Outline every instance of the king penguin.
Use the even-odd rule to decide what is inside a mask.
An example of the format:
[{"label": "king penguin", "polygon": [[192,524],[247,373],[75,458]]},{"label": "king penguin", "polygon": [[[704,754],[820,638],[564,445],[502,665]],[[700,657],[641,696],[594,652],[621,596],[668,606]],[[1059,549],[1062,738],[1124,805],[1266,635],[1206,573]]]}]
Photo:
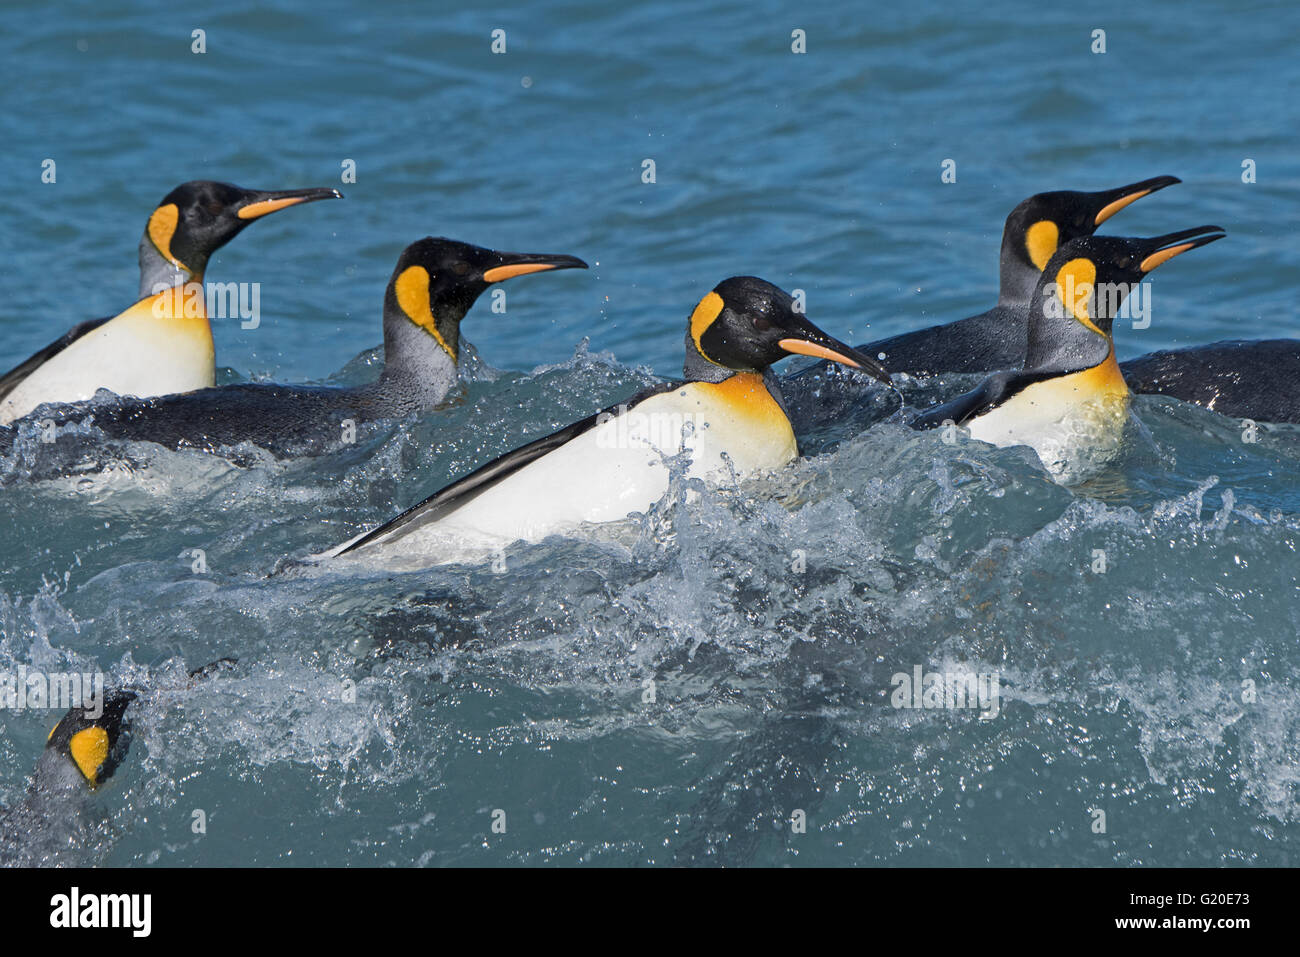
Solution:
[{"label": "king penguin", "polygon": [[[1076,238],[1088,236],[1119,211],[1147,195],[1182,181],[1175,176],[1161,176],[1113,189],[1094,192],[1056,191],[1037,194],[1019,203],[1006,218],[1001,241],[998,304],[981,314],[857,346],[860,352],[878,358],[895,373],[904,372],[919,376],[946,373],[984,373],[1020,367],[1024,360],[1028,334],[1030,302],[1044,267],[1060,247]],[[793,375],[801,377],[825,367],[819,363]]]},{"label": "king penguin", "polygon": [[214,345],[202,290],[203,278],[210,256],[258,218],[295,205],[343,196],[337,189],[325,188],[272,191],[251,190],[220,182],[192,181],[171,190],[149,217],[139,245],[140,284],[138,301],[116,316],[82,322],[0,378],[0,424],[9,424],[46,402],[69,403],[91,398],[102,387],[120,395],[149,396],[188,391],[215,384]]},{"label": "king penguin", "polygon": [[[49,416],[55,426],[89,422],[110,438],[152,442],[172,449],[193,448],[213,452],[249,443],[282,458],[322,454],[345,445],[346,423],[354,429],[368,422],[402,416],[439,405],[457,383],[461,320],[488,286],[518,276],[547,271],[588,267],[583,260],[570,255],[501,252],[446,238],[425,237],[403,250],[386,288],[383,304],[384,367],[377,381],[354,387],[241,383],[146,399],[127,398],[110,404],[72,406]],[[14,440],[0,434],[0,449]]]},{"label": "king penguin", "polygon": [[[24,800],[10,808],[0,808],[0,866],[60,863],[59,857],[86,835],[76,831],[94,822],[84,819],[90,795],[109,780],[125,758],[131,744],[128,710],[147,691],[122,687],[105,690],[102,700],[91,706],[72,707],[52,729],[36,766]],[[237,658],[223,658],[188,672],[189,686],[235,667]]]},{"label": "king penguin", "polygon": [[761,279],[747,276],[726,279],[702,298],[687,322],[685,378],[648,389],[622,403],[523,446],[472,471],[381,526],[354,538],[318,558],[347,555],[418,567],[477,558],[517,541],[538,541],[552,534],[571,532],[585,524],[617,521],[648,509],[667,493],[671,477],[666,458],[688,452],[687,476],[714,482],[783,466],[799,454],[792,427],[766,373],[770,365],[789,355],[809,355],[847,365],[890,383],[888,372],[877,362],[829,336],[805,319],[788,293]]},{"label": "king penguin", "polygon": [[1300,339],[1227,340],[1194,347],[1158,351],[1121,363],[1121,371],[1135,393],[1165,395],[1196,404],[1226,416],[1263,422],[1300,424]]},{"label": "king penguin", "polygon": [[37,762],[25,798],[9,809],[0,809],[0,864],[28,866],[46,864],[86,838],[84,817],[89,795],[112,775],[125,754],[129,743],[129,728],[124,715],[138,696],[132,690],[108,690],[97,708],[74,707],[51,730],[46,746]]},{"label": "king penguin", "polygon": [[1074,482],[1085,477],[1119,452],[1131,396],[1117,362],[1112,335],[1113,320],[1125,298],[1152,270],[1178,255],[1224,237],[1221,227],[1204,226],[1149,239],[1092,236],[1073,239],[1051,256],[1031,300],[1027,351],[1021,370],[993,374],[976,389],[917,416],[911,424],[921,430],[949,424],[966,427],[971,437],[999,446],[1026,445],[1033,447],[1045,468],[1061,481]]}]

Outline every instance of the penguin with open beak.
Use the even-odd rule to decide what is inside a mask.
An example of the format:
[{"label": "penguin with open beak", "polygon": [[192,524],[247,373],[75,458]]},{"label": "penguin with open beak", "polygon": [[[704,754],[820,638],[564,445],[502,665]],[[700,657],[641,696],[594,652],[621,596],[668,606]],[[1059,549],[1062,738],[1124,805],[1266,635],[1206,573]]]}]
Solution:
[{"label": "penguin with open beak", "polygon": [[1068,481],[1083,477],[1118,453],[1129,411],[1130,393],[1116,358],[1112,332],[1113,320],[1124,300],[1149,273],[1174,257],[1222,238],[1226,233],[1218,226],[1203,226],[1149,239],[1090,236],[1070,241],[1050,256],[1031,301],[1029,337],[1022,369],[994,374],[972,391],[929,410],[914,419],[912,425],[920,430],[950,424],[967,428],[971,437],[1000,446],[1027,445],[1034,448],[1043,464],[1053,475]]},{"label": "penguin with open beak", "polygon": [[687,320],[685,379],[660,385],[482,465],[381,526],[353,538],[319,558],[346,556],[419,566],[474,559],[516,541],[536,542],[550,535],[572,532],[586,524],[612,522],[646,511],[666,494],[670,481],[669,457],[688,454],[687,475],[715,482],[784,466],[799,455],[793,428],[765,373],[772,364],[790,355],[808,355],[836,362],[889,383],[889,375],[878,362],[826,334],[801,315],[789,293],[759,278],[745,276],[726,279],[705,295]]},{"label": "penguin with open beak", "polygon": [[[985,373],[1022,367],[1028,340],[1030,302],[1046,264],[1059,248],[1074,239],[1089,236],[1112,216],[1140,199],[1182,181],[1168,174],[1104,191],[1055,191],[1036,194],[1019,203],[1005,220],[999,260],[999,299],[995,306],[980,314],[857,346],[860,352],[880,359],[895,373],[904,372],[919,376],[946,373]],[[825,366],[816,365],[794,374],[800,378]]]}]

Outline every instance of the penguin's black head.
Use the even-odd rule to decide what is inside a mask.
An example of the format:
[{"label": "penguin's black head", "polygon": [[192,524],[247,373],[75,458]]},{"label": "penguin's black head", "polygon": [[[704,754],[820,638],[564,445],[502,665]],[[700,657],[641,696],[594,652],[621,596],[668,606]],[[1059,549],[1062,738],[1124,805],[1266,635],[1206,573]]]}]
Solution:
[{"label": "penguin's black head", "polygon": [[1037,282],[1038,277],[1057,250],[1074,239],[1092,235],[1098,227],[1117,212],[1146,195],[1182,181],[1172,176],[1161,176],[1114,189],[1094,192],[1059,191],[1036,194],[1020,203],[1006,219],[1002,247],[1002,300],[1027,301]]},{"label": "penguin's black head", "polygon": [[146,228],[146,238],[163,260],[195,277],[201,277],[211,254],[228,242],[254,220],[281,209],[321,199],[343,198],[339,190],[328,188],[271,191],[249,190],[230,184],[211,181],[191,181],[176,187],[162,201],[151,215]]},{"label": "penguin's black head", "polygon": [[490,285],[513,277],[541,271],[588,267],[584,261],[569,255],[501,252],[445,238],[426,237],[408,246],[400,256],[386,293],[385,317],[403,317],[431,334],[453,359],[457,356],[459,323],[477,299]]},{"label": "penguin's black head", "polygon": [[744,276],[725,279],[702,299],[689,318],[687,347],[712,364],[740,372],[760,372],[781,359],[796,354],[826,359],[865,371],[886,384],[891,382],[888,372],[875,360],[824,333],[804,317],[790,294],[766,281],[755,277]]},{"label": "penguin's black head", "polygon": [[1203,226],[1151,238],[1131,238],[1107,236],[1090,236],[1073,239],[1053,255],[1044,271],[1031,309],[1039,310],[1050,319],[1073,320],[1092,332],[1109,339],[1114,318],[1121,304],[1144,277],[1165,262],[1191,249],[1206,245],[1224,237],[1224,231],[1219,226]]},{"label": "penguin's black head", "polygon": [[124,756],[129,744],[129,726],[124,720],[125,711],[136,698],[134,691],[109,691],[104,697],[101,713],[95,718],[91,709],[75,708],[68,711],[51,732],[45,748],[59,753],[79,771],[91,789],[97,787],[111,776]]}]

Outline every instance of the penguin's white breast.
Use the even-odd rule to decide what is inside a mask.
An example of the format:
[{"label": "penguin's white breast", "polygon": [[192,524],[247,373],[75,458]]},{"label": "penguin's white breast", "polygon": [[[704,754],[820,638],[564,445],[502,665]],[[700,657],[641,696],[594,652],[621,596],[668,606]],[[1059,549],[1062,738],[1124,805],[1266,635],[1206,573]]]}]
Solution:
[{"label": "penguin's white breast", "polygon": [[753,415],[717,393],[711,384],[695,383],[649,397],[624,412],[611,417],[505,479],[440,520],[389,541],[402,550],[429,548],[435,555],[453,543],[493,547],[519,540],[533,541],[589,523],[616,521],[649,509],[665,495],[669,484],[669,470],[664,459],[682,452],[684,430],[691,455],[688,476],[725,482],[733,468],[737,477],[788,463],[796,454],[793,434],[782,413],[779,422],[755,423]]},{"label": "penguin's white breast", "polygon": [[1059,477],[1080,470],[1084,465],[1098,464],[1113,455],[1120,446],[1128,411],[1128,392],[1120,377],[1117,386],[1105,365],[1097,369],[1032,384],[987,413],[972,420],[967,425],[972,438],[1002,447],[1025,445],[1034,448],[1044,466]]},{"label": "penguin's white breast", "polygon": [[172,318],[169,303],[154,309],[155,296],[140,301],[110,321],[78,339],[34,370],[0,405],[0,422],[6,423],[22,417],[44,402],[74,402],[89,399],[101,388],[118,394],[145,397],[190,391],[211,386],[215,378],[214,353],[209,323],[205,317]]}]

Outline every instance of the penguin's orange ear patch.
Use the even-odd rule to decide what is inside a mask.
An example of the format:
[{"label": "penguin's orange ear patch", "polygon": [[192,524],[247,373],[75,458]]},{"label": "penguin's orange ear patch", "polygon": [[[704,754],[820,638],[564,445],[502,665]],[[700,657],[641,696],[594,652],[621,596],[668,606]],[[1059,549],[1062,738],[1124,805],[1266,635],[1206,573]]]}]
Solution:
[{"label": "penguin's orange ear patch", "polygon": [[717,318],[725,306],[723,299],[715,292],[711,291],[704,296],[691,315],[690,324],[690,333],[699,354],[711,362],[715,361],[705,353],[701,344],[701,337],[704,333]]},{"label": "penguin's orange ear patch", "polygon": [[76,733],[69,741],[69,751],[74,761],[91,786],[98,785],[99,770],[108,758],[109,746],[109,735],[102,727],[92,726]]},{"label": "penguin's orange ear patch", "polygon": [[178,260],[172,252],[170,246],[175,234],[179,219],[179,210],[177,206],[169,203],[157,208],[150,217],[147,227],[147,233],[151,241],[160,254],[173,265],[186,272],[193,272]]},{"label": "penguin's orange ear patch", "polygon": [[1059,241],[1059,230],[1056,224],[1048,220],[1041,220],[1031,225],[1027,231],[1025,240],[1026,250],[1031,261],[1039,271],[1043,271],[1058,247]]},{"label": "penguin's orange ear patch", "polygon": [[436,319],[432,311],[429,285],[431,276],[423,266],[409,266],[394,280],[394,293],[398,306],[409,319],[432,335],[439,345],[452,359],[456,359],[456,352],[445,340],[437,327]]},{"label": "penguin's orange ear patch", "polygon": [[1066,262],[1056,274],[1056,291],[1068,314],[1085,326],[1100,335],[1104,335],[1091,319],[1089,308],[1096,278],[1096,265],[1088,258],[1077,258]]}]

